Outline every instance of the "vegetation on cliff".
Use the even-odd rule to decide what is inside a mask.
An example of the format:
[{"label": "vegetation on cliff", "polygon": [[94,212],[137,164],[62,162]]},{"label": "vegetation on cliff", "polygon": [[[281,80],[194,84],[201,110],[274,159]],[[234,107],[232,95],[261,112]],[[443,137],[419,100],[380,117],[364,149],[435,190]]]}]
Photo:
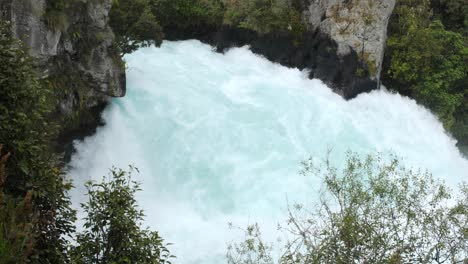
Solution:
[{"label": "vegetation on cliff", "polygon": [[163,37],[162,29],[154,14],[152,12],[149,4],[150,0],[114,0],[110,15],[110,24],[116,36],[116,41],[120,48],[122,53],[130,53],[139,47],[153,45],[159,46],[161,44]]},{"label": "vegetation on cliff", "polygon": [[262,34],[269,33],[287,33],[291,32],[299,35],[304,33],[306,29],[306,25],[303,21],[301,12],[303,11],[303,7],[300,3],[300,1],[287,1],[281,0],[271,1],[267,0],[245,1],[238,1],[233,0],[225,2],[225,8],[224,23],[228,25],[250,29]]},{"label": "vegetation on cliff", "polygon": [[189,29],[193,30],[198,29],[202,31],[204,27],[208,30],[218,27],[222,22],[224,10],[223,2],[219,0],[178,0],[174,1],[166,0],[150,0],[151,9],[158,18],[163,28],[183,30]]},{"label": "vegetation on cliff", "polygon": [[226,26],[249,29],[260,34],[292,34],[296,40],[300,40],[307,27],[302,17],[303,6],[300,1],[274,0],[169,0],[140,0],[136,1],[126,0],[115,0],[112,7],[110,23],[116,34],[123,53],[129,53],[141,46],[152,44],[159,45],[164,37],[163,31],[179,32],[191,31],[208,32]]},{"label": "vegetation on cliff", "polygon": [[468,35],[468,8],[457,0],[450,0],[432,1],[432,7],[428,0],[415,1],[405,0],[398,0],[389,25],[389,34],[383,74],[383,79],[387,86],[413,98],[433,111],[440,119],[447,130],[452,132],[462,145],[468,145]]},{"label": "vegetation on cliff", "polygon": [[[57,168],[53,167],[54,161],[48,147],[49,142],[56,132],[55,125],[48,118],[54,104],[50,101],[53,97],[46,84],[37,78],[28,54],[19,41],[12,38],[8,24],[0,27],[0,93],[0,142],[3,146],[2,151],[2,171],[1,175],[2,187],[2,225],[13,225],[11,229],[2,229],[0,237],[4,239],[0,244],[16,247],[26,245],[16,244],[18,240],[26,239],[28,249],[26,255],[31,259],[48,259],[52,263],[59,263],[65,260],[63,253],[68,244],[63,236],[70,234],[73,230],[73,214],[70,206],[70,202],[65,193],[70,187]],[[12,255],[11,259],[22,255]],[[18,258],[18,262],[13,261],[10,263],[21,263]]]}]

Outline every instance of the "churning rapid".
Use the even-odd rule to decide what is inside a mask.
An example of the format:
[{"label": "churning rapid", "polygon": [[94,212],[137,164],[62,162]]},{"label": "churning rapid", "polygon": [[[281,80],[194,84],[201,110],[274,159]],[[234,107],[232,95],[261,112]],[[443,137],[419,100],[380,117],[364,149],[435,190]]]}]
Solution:
[{"label": "churning rapid", "polygon": [[[407,166],[424,168],[453,185],[468,175],[468,163],[460,154],[451,138],[445,134],[442,126],[431,113],[408,98],[382,91],[363,94],[350,101],[345,101],[318,80],[309,80],[306,72],[280,66],[252,53],[246,48],[235,48],[224,54],[214,53],[211,47],[196,41],[164,42],[160,48],[143,48],[126,57],[128,95],[122,99],[115,99],[103,114],[106,124],[93,136],[76,143],[77,152],[72,159],[70,175],[77,185],[92,176],[99,180],[113,165],[123,168],[132,163],[140,169],[139,179],[143,189],[138,199],[146,213],[147,224],[160,232],[167,242],[174,243],[170,251],[177,256],[175,263],[223,263],[227,244],[242,237],[242,231],[228,229],[229,222],[241,227],[254,222],[261,223],[267,240],[276,238],[275,228],[277,223],[285,219],[287,200],[307,203],[314,195],[316,180],[299,175],[300,161],[310,157],[323,158],[330,148],[333,161],[342,160],[347,149],[362,153],[376,152],[391,152],[401,156]],[[84,199],[75,193],[75,200]]]}]

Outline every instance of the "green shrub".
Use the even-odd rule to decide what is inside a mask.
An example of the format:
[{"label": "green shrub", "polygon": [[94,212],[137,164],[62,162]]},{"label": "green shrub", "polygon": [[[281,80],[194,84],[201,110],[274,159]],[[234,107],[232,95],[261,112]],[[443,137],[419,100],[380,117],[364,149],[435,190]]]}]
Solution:
[{"label": "green shrub", "polygon": [[19,199],[31,191],[32,196],[33,212],[39,217],[32,223],[35,240],[35,246],[34,250],[37,254],[37,258],[44,262],[57,263],[63,262],[65,258],[64,252],[68,244],[64,237],[74,230],[72,224],[74,211],[70,209],[70,202],[65,193],[71,187],[64,180],[59,169],[52,167],[55,162],[48,147],[50,142],[56,136],[56,125],[48,121],[48,117],[52,112],[56,104],[52,92],[37,77],[30,58],[20,42],[12,38],[9,24],[1,23],[0,28],[0,89],[0,143],[4,144],[4,151],[11,154],[9,161],[5,168],[5,176],[7,180],[4,187],[5,194],[14,199]]},{"label": "green shrub", "polygon": [[121,170],[112,169],[109,178],[104,178],[101,183],[88,182],[86,186],[88,193],[88,201],[82,205],[85,213],[85,230],[77,235],[77,246],[72,253],[73,263],[94,263],[98,264],[117,263],[150,263],[159,264],[170,263],[171,256],[163,243],[163,239],[155,232],[141,228],[144,216],[143,211],[139,209],[135,197],[135,193],[140,190],[139,184],[130,179],[134,168],[131,167],[129,172]]},{"label": "green shrub", "polygon": [[163,37],[162,29],[153,13],[149,4],[149,0],[114,0],[110,14],[110,24],[116,36],[116,41],[123,54],[130,53],[143,46],[155,45],[158,46],[161,44]]},{"label": "green shrub", "polygon": [[455,31],[463,34],[466,36],[468,33],[468,5],[466,0],[432,0],[432,6],[434,10],[434,13],[438,19],[442,20],[444,24],[448,30]]},{"label": "green shrub", "polygon": [[468,53],[467,38],[461,34],[447,30],[439,20],[432,20],[432,14],[428,1],[419,1],[399,0],[397,4],[394,15],[390,22],[385,63],[385,69],[383,73],[383,78],[387,83],[389,87],[414,98],[420,103],[432,110],[440,119],[447,130],[452,131],[461,143],[468,144],[468,137],[462,131],[468,117],[465,110],[466,104],[468,76]]},{"label": "green shrub", "polygon": [[297,7],[290,6],[289,1],[283,0],[255,0],[251,1],[243,0],[227,0],[226,5],[226,10],[224,18],[224,23],[235,27],[237,26],[250,29],[263,34],[266,33],[275,33],[294,32],[298,35],[303,34],[306,28],[301,16],[301,10]]},{"label": "green shrub", "polygon": [[379,154],[362,157],[350,152],[342,170],[338,169],[327,159],[321,164],[312,159],[303,162],[303,176],[319,178],[322,183],[317,203],[307,207],[299,203],[289,208],[287,222],[279,228],[285,231],[289,240],[276,263],[271,257],[273,246],[262,240],[258,225],[253,225],[247,228],[245,241],[231,245],[228,250],[228,263],[232,264],[275,263],[288,264],[295,263],[302,264],[325,263],[463,263],[467,256],[468,186],[462,184],[458,200],[452,200],[451,191],[441,182],[434,180],[430,174],[407,169],[400,165],[397,159],[383,159]]},{"label": "green shrub", "polygon": [[278,34],[293,34],[296,44],[301,41],[306,30],[307,26],[302,17],[303,6],[299,0],[289,1],[283,0],[165,0],[115,0],[111,12],[110,23],[117,37],[117,41],[124,54],[131,52],[142,46],[147,46],[151,44],[159,45],[163,37],[162,31],[198,31],[202,32],[215,30],[223,25],[228,25],[234,28],[240,27],[250,29],[261,34],[271,33]]},{"label": "green shrub", "polygon": [[151,4],[153,12],[158,18],[162,26],[170,28],[183,29],[199,27],[212,27],[221,26],[223,14],[224,11],[222,2],[219,0],[151,0]]},{"label": "green shrub", "polygon": [[7,264],[26,263],[30,258],[34,256],[36,252],[34,252],[35,240],[33,229],[34,223],[37,218],[32,211],[32,204],[31,202],[32,192],[28,192],[24,198],[16,198],[9,195],[4,192],[4,186],[7,179],[5,169],[10,153],[2,153],[3,145],[0,143],[0,257],[1,263]]}]

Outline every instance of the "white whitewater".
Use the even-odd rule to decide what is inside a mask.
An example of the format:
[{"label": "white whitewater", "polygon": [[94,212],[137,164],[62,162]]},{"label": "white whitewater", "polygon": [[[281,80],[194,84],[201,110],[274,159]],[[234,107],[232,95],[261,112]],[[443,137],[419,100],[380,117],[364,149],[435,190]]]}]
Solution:
[{"label": "white whitewater", "polygon": [[[276,238],[275,227],[277,223],[285,218],[286,199],[307,203],[314,195],[314,180],[299,175],[300,161],[312,156],[322,158],[330,148],[335,161],[341,160],[348,149],[361,153],[377,151],[397,153],[408,166],[425,168],[452,185],[468,177],[468,163],[455,147],[455,141],[446,135],[442,126],[431,113],[408,98],[382,91],[363,94],[348,103],[318,80],[309,80],[305,72],[280,66],[251,53],[247,48],[235,48],[224,54],[214,53],[210,47],[197,41],[178,42],[164,42],[161,48],[144,48],[127,57],[128,95],[122,99],[115,99],[103,115],[107,125],[99,129],[95,135],[75,144],[78,152],[73,156],[70,175],[78,185],[88,178],[100,179],[112,165],[125,168],[131,163],[140,168],[143,191],[138,198],[147,215],[147,224],[160,232],[167,242],[173,242],[172,251],[178,257],[173,263],[223,263],[227,243],[240,237],[242,233],[228,228],[228,221],[242,227],[248,223],[259,222],[263,224],[267,239]],[[74,194],[75,202],[82,199],[79,194]]]}]

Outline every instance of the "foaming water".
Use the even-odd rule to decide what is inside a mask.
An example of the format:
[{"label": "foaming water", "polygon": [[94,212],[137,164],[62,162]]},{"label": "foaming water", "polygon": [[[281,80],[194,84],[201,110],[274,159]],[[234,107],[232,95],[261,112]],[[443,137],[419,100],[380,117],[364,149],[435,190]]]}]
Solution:
[{"label": "foaming water", "polygon": [[[103,114],[106,124],[93,136],[76,144],[77,152],[72,159],[70,176],[78,184],[92,177],[98,180],[113,165],[124,168],[131,163],[140,168],[143,191],[138,198],[147,215],[147,224],[160,231],[166,241],[174,243],[170,252],[178,256],[175,263],[223,263],[227,243],[240,237],[240,232],[229,230],[228,221],[242,227],[248,223],[259,222],[265,227],[267,239],[276,238],[275,225],[286,216],[286,200],[305,202],[313,200],[316,181],[299,175],[300,161],[310,157],[323,157],[329,149],[333,150],[332,159],[338,162],[343,159],[346,150],[367,153],[376,151],[397,153],[407,166],[424,168],[453,185],[468,176],[468,163],[455,147],[455,141],[446,135],[442,126],[431,113],[408,98],[382,91],[363,94],[350,101],[345,101],[318,80],[309,80],[305,72],[280,66],[253,54],[246,48],[235,48],[224,54],[212,52],[211,47],[196,41],[164,42],[161,48],[144,48],[126,57],[128,94],[124,99],[115,99]],[[83,198],[79,194],[74,193],[75,202]]]}]

